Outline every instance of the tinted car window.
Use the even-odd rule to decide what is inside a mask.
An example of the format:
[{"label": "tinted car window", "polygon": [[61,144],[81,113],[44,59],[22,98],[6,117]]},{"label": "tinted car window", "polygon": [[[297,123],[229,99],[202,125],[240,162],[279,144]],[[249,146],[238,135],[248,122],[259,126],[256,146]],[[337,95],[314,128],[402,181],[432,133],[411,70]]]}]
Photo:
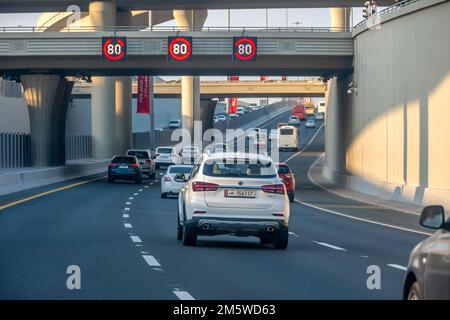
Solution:
[{"label": "tinted car window", "polygon": [[188,174],[192,171],[192,167],[188,167],[182,166],[184,167],[171,167],[169,171],[169,173],[175,174],[179,173]]},{"label": "tinted car window", "polygon": [[174,149],[170,148],[158,148],[157,151],[157,153],[167,153],[165,154],[169,153],[168,154],[172,153],[172,150]]},{"label": "tinted car window", "polygon": [[228,159],[225,161],[221,160],[210,160],[205,163],[203,170],[203,174],[208,176],[221,177],[238,177],[261,178],[271,178],[276,176],[276,172],[274,167],[271,162],[266,163],[266,162],[257,161],[245,162],[241,160],[233,159]]},{"label": "tinted car window", "polygon": [[136,156],[137,158],[144,159],[148,159],[149,157],[147,152],[141,151],[130,151],[126,154],[133,156]]},{"label": "tinted car window", "polygon": [[115,157],[114,159],[113,157],[112,163],[117,163],[132,164],[136,162],[136,159],[133,157]]}]

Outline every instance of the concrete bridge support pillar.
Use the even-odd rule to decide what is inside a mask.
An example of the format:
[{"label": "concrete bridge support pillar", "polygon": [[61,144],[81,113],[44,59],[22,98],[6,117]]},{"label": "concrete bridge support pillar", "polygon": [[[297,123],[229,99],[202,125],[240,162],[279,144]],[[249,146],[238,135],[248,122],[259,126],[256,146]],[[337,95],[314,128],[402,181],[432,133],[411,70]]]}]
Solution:
[{"label": "concrete bridge support pillar", "polygon": [[25,75],[20,77],[24,90],[24,95],[29,111],[31,139],[31,145],[32,165],[41,167],[46,166],[57,166],[65,164],[65,129],[67,109],[71,93],[73,86],[73,82],[69,82],[58,75]]},{"label": "concrete bridge support pillar", "polygon": [[[190,131],[193,140],[193,129],[194,121],[201,121],[200,92],[200,78],[197,76],[182,76],[181,82],[182,90],[182,105],[181,109],[182,121],[182,128]],[[190,31],[201,30],[207,17],[207,10],[173,10],[173,16],[179,28],[183,30]]]},{"label": "concrete bridge support pillar", "polygon": [[[115,105],[116,107],[115,111],[116,115],[116,146],[115,152],[118,154],[125,154],[126,151],[131,148],[132,142],[132,84],[131,77],[127,76],[115,78]],[[132,26],[132,13],[129,11],[117,11],[117,26]]]},{"label": "concrete bridge support pillar", "polygon": [[[116,134],[115,129],[116,122],[115,107],[115,79],[104,77],[92,77],[92,96],[91,100],[93,149],[93,157],[97,159],[105,159],[110,158],[114,155],[115,151]],[[94,1],[89,4],[89,9],[90,25],[94,27],[116,26],[116,7],[114,1]]]}]

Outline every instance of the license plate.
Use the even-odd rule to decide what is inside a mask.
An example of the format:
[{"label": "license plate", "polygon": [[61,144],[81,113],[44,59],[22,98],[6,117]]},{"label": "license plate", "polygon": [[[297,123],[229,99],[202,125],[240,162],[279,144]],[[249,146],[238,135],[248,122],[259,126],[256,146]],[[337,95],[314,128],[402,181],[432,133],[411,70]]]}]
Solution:
[{"label": "license plate", "polygon": [[238,198],[255,198],[256,196],[256,192],[255,190],[237,189],[225,189],[224,191],[224,195],[225,197]]},{"label": "license plate", "polygon": [[128,166],[124,166],[122,165],[118,167],[121,169],[128,169]]}]

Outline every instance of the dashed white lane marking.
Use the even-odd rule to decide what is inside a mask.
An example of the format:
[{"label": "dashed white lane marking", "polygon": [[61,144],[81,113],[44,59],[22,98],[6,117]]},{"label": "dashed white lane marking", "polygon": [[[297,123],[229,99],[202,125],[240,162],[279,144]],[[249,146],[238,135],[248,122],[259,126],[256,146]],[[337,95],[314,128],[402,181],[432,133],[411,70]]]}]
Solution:
[{"label": "dashed white lane marking", "polygon": [[353,216],[341,213],[331,210],[319,207],[308,203],[295,200],[295,202],[309,207],[329,213],[339,216],[359,221],[369,223],[386,227],[404,231],[420,234],[427,235],[433,235],[430,233],[428,233],[415,230],[401,227],[388,224],[370,220]]},{"label": "dashed white lane marking", "polygon": [[195,298],[194,298],[186,291],[173,291],[174,294],[181,300],[195,300]]},{"label": "dashed white lane marking", "polygon": [[142,192],[143,190],[144,189],[139,189],[139,192]]},{"label": "dashed white lane marking", "polygon": [[312,241],[315,243],[319,245],[327,247],[335,250],[342,251],[347,251],[346,249],[332,245],[327,243],[315,241]]},{"label": "dashed white lane marking", "polygon": [[137,193],[132,194],[135,196],[136,196],[139,194]]},{"label": "dashed white lane marking", "polygon": [[125,211],[129,211],[131,209],[129,207],[125,207],[124,209]]},{"label": "dashed white lane marking", "polygon": [[131,205],[131,202],[126,202],[126,205]]},{"label": "dashed white lane marking", "polygon": [[124,223],[124,227],[127,228],[132,228],[132,225],[129,223]]},{"label": "dashed white lane marking", "polygon": [[136,243],[142,243],[142,241],[139,236],[130,236],[131,240]]},{"label": "dashed white lane marking", "polygon": [[289,232],[290,235],[297,237],[300,237],[298,235],[293,232]]},{"label": "dashed white lane marking", "polygon": [[404,271],[408,270],[407,269],[406,267],[396,264],[386,264],[390,267]]},{"label": "dashed white lane marking", "polygon": [[130,200],[131,200],[135,199],[132,197],[127,198]]},{"label": "dashed white lane marking", "polygon": [[123,216],[121,217],[125,218],[129,218],[129,214],[123,214]]},{"label": "dashed white lane marking", "polygon": [[360,257],[366,259],[370,257],[366,255],[360,255]]},{"label": "dashed white lane marking", "polygon": [[144,186],[144,188],[148,188],[148,186]]},{"label": "dashed white lane marking", "polygon": [[159,182],[158,178],[157,180],[156,178],[155,183]]},{"label": "dashed white lane marking", "polygon": [[144,255],[142,256],[149,266],[154,267],[159,267],[161,266],[159,262],[151,255]]}]

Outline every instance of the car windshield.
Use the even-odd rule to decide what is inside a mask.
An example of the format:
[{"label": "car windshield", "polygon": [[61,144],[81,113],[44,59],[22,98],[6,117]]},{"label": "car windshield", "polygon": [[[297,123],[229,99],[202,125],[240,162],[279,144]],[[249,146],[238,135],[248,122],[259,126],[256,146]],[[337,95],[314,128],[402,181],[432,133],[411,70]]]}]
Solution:
[{"label": "car windshield", "polygon": [[110,162],[117,164],[121,163],[122,164],[132,164],[136,162],[136,159],[133,157],[116,157]]},{"label": "car windshield", "polygon": [[157,151],[157,153],[161,153],[168,154],[172,153],[172,150],[174,149],[170,148],[158,148]]},{"label": "car windshield", "polygon": [[144,151],[129,151],[128,150],[127,155],[134,156],[135,156],[140,159],[149,159],[148,153]]},{"label": "car windshield", "polygon": [[271,178],[276,177],[276,171],[272,163],[273,162],[259,161],[261,160],[235,159],[213,159],[206,161],[203,170],[203,174],[207,176],[220,177],[237,177],[260,178]]},{"label": "car windshield", "polygon": [[192,166],[171,166],[168,173],[175,174],[181,173],[185,174],[189,174],[192,170]]},{"label": "car windshield", "polygon": [[294,130],[292,129],[280,129],[280,135],[292,135]]}]

